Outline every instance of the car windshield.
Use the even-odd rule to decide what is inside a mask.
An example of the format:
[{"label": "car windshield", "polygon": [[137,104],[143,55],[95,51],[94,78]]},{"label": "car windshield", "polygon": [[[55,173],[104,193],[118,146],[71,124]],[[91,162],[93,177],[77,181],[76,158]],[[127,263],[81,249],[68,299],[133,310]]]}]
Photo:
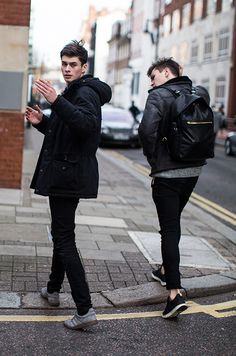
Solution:
[{"label": "car windshield", "polygon": [[109,110],[103,110],[102,113],[102,120],[105,122],[112,121],[117,122],[115,121],[124,122],[133,123],[133,118],[131,114],[127,111],[119,110],[113,110],[115,111]]}]

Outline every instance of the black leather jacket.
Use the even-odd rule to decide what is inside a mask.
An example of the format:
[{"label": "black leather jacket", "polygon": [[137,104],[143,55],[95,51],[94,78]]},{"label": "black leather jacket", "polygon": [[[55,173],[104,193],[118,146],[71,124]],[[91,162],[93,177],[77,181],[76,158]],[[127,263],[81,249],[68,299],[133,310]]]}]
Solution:
[{"label": "black leather jacket", "polygon": [[[167,87],[173,90],[181,90],[187,88],[191,89],[192,85],[192,81],[186,76],[182,76],[171,79],[164,84],[157,87],[152,88],[149,92],[142,120],[139,129],[139,135],[143,148],[143,152],[147,159],[151,167],[151,175],[152,175],[158,172],[174,169],[201,166],[206,164],[205,160],[201,160],[197,162],[177,162],[172,160],[168,152],[166,145],[162,144],[160,139],[161,135],[163,122],[169,110],[171,103],[176,99],[170,91],[165,89]],[[208,105],[210,101],[209,95],[206,89],[200,86],[196,86],[196,94],[202,96],[207,101]]]}]

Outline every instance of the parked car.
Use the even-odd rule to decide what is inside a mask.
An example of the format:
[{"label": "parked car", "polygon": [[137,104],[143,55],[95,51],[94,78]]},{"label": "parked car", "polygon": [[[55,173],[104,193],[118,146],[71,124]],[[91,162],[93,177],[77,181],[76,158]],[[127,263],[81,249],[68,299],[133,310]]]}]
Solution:
[{"label": "parked car", "polygon": [[229,132],[225,140],[225,154],[229,156],[236,155],[236,132]]},{"label": "parked car", "polygon": [[129,110],[124,109],[116,108],[110,105],[105,105],[102,108],[102,116],[101,137],[100,146],[115,144],[116,145],[129,145],[132,147],[140,147],[138,132],[138,128],[139,124],[135,121],[132,115]]}]

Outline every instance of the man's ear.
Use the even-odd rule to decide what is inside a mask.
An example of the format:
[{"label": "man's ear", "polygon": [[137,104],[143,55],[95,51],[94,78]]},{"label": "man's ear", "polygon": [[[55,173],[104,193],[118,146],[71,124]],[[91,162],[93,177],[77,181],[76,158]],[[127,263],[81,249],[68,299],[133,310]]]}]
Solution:
[{"label": "man's ear", "polygon": [[86,62],[84,65],[83,63],[82,70],[82,74],[84,74],[87,70],[88,65]]},{"label": "man's ear", "polygon": [[168,67],[167,66],[164,70],[165,77],[168,78],[170,73],[170,71]]}]

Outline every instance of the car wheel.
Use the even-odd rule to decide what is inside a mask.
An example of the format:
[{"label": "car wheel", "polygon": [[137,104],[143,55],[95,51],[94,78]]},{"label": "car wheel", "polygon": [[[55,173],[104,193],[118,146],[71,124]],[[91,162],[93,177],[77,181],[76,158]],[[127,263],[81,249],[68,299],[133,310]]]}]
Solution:
[{"label": "car wheel", "polygon": [[231,143],[229,139],[228,138],[225,142],[225,153],[227,156],[231,156],[233,155]]}]

